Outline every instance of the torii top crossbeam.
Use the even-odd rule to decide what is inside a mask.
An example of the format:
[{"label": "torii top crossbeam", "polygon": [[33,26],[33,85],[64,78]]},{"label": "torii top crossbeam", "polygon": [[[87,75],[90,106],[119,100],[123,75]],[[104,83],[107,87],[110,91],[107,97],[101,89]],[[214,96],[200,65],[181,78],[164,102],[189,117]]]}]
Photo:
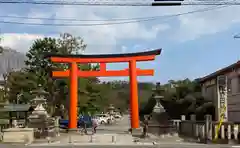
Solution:
[{"label": "torii top crossbeam", "polygon": [[[115,63],[124,62],[137,61],[135,62],[142,61],[150,61],[155,59],[155,56],[160,54],[161,53],[161,49],[157,49],[157,50],[136,53],[120,54],[110,54],[90,55],[66,55],[48,54],[48,55],[51,59],[52,62],[66,63],[70,63],[74,62],[79,63],[100,63],[100,71],[82,71],[78,70],[77,75],[80,77],[100,77],[121,76],[129,76],[129,72],[128,69],[124,70],[110,70],[106,71],[106,63]],[[70,74],[70,70],[66,70],[64,71],[53,71],[52,76],[55,77],[68,77]],[[137,69],[137,75],[140,76],[146,76],[153,75],[154,71],[150,69],[146,70]]]},{"label": "torii top crossbeam", "polygon": [[46,57],[50,57],[53,63],[54,62],[69,63],[73,62],[84,63],[110,63],[127,62],[132,60],[139,61],[149,61],[154,60],[156,55],[160,55],[161,51],[161,49],[157,49],[155,50],[143,52],[134,53],[116,54],[96,54],[88,55],[82,54],[76,55],[72,54],[68,55],[64,54],[46,54],[45,58]]}]

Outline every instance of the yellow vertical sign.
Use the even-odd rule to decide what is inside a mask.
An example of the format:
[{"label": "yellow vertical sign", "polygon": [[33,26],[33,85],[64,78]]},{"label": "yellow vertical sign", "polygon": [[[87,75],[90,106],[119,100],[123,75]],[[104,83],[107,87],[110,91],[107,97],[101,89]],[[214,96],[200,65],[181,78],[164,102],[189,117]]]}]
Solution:
[{"label": "yellow vertical sign", "polygon": [[225,117],[226,107],[226,105],[224,105],[222,109],[220,110],[222,110],[220,115],[220,119],[219,123],[215,132],[215,135],[214,140],[216,141],[218,138],[218,134],[220,129]]}]

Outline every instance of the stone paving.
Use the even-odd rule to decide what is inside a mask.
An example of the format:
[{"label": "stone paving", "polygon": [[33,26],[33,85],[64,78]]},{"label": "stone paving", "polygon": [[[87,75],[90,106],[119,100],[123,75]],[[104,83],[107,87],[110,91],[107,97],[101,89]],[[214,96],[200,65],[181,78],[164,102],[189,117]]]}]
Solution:
[{"label": "stone paving", "polygon": [[31,145],[43,145],[47,144],[47,143],[51,145],[58,144],[64,144],[73,143],[78,144],[76,143],[83,144],[130,144],[128,145],[134,144],[134,138],[127,132],[129,127],[129,123],[128,118],[127,116],[124,116],[122,120],[120,120],[115,123],[111,125],[102,125],[97,128],[97,133],[93,135],[92,134],[91,129],[88,130],[89,135],[83,135],[75,133],[76,134],[61,133],[61,136],[57,138],[50,140],[50,142],[39,142]]},{"label": "stone paving", "polygon": [[[64,133],[66,134],[61,134],[61,136],[56,139],[57,140],[52,141],[50,145],[62,144],[62,145],[71,143],[78,144],[83,144],[87,145],[92,144],[90,145],[99,144],[105,144],[109,145],[113,144],[118,145],[133,145],[144,144],[153,145],[159,143],[182,143],[183,141],[177,136],[169,136],[167,135],[163,137],[159,137],[149,133],[149,137],[145,138],[132,137],[132,135],[128,133],[129,125],[130,125],[129,116],[125,115],[122,119],[111,125],[102,125],[97,128],[97,133],[93,135],[70,134]],[[42,145],[47,145],[46,141],[45,144],[43,142]],[[91,131],[89,131],[89,134],[91,134]]]}]

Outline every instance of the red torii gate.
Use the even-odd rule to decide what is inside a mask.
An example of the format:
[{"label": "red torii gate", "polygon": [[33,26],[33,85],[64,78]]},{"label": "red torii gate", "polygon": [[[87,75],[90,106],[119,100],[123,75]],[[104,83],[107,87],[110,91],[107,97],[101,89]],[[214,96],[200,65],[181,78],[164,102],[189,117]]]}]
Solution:
[{"label": "red torii gate", "polygon": [[[150,61],[154,60],[156,55],[160,55],[161,49],[156,50],[136,53],[120,54],[112,54],[90,55],[59,55],[49,54],[46,56],[50,58],[52,62],[65,63],[71,63],[71,68],[67,70],[63,71],[53,71],[52,74],[53,77],[70,77],[70,99],[69,122],[69,130],[73,130],[77,129],[77,115],[78,93],[78,77],[99,77],[122,76],[130,76],[130,100],[131,122],[131,129],[139,129],[139,118],[138,95],[138,89],[137,76],[149,76],[154,74],[154,70],[150,69],[143,70],[136,67],[136,63],[140,61]],[[78,69],[77,63],[100,63],[100,71],[82,71]],[[106,70],[106,63],[118,63],[121,62],[129,62],[129,69],[121,70]]]}]

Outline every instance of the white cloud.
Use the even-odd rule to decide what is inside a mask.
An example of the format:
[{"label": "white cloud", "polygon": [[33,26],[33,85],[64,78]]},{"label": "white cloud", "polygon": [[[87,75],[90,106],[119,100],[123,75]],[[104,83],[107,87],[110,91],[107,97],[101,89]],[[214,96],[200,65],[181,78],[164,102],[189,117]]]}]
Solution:
[{"label": "white cloud", "polygon": [[[58,31],[66,31],[75,34],[83,36],[85,41],[89,46],[88,51],[95,53],[101,53],[118,52],[122,51],[116,51],[116,45],[120,43],[123,40],[141,39],[150,40],[156,38],[158,32],[163,30],[168,29],[167,24],[163,25],[159,25],[152,27],[148,28],[148,27],[141,23],[128,23],[130,24],[112,25],[101,26],[81,27],[60,27]],[[67,17],[82,19],[95,20],[105,20],[109,18],[106,10],[98,8],[90,7],[79,9],[79,7],[69,7],[64,7],[56,8],[54,10],[56,18]],[[109,13],[113,12],[114,15],[119,18],[121,15],[125,15],[121,17],[129,18],[127,14],[124,13],[124,10],[120,11],[117,9],[109,9],[108,7]],[[92,23],[110,23],[102,21],[103,22],[89,22]],[[106,12],[105,15],[100,16],[101,12]],[[90,23],[88,22],[79,22],[82,23]],[[59,21],[55,22],[59,24]]]},{"label": "white cloud", "polygon": [[[124,45],[123,41],[135,41],[135,44],[143,44],[137,42],[138,39],[145,42],[151,41],[152,42],[159,42],[159,36],[164,35],[167,31],[171,32],[171,38],[177,41],[187,41],[199,38],[205,35],[214,34],[218,32],[224,31],[231,27],[234,24],[239,23],[240,19],[236,14],[240,13],[239,7],[230,7],[202,13],[196,13],[174,17],[178,19],[163,19],[147,22],[130,23],[128,24],[114,25],[79,27],[52,27],[50,30],[47,26],[45,32],[67,32],[83,37],[85,41],[88,45],[87,50],[88,53],[102,53],[123,52],[132,52],[126,50],[133,50],[129,48],[115,48]],[[115,7],[117,8],[109,7],[85,7],[71,6],[47,7],[50,9],[43,9],[37,6],[32,8],[27,12],[27,16],[31,17],[64,18],[72,18],[84,20],[104,20],[114,18],[128,18],[152,16],[165,15],[173,14],[195,10],[200,8],[194,6],[172,7]],[[42,34],[4,34],[4,40],[2,44],[8,46],[15,48],[21,51],[26,51],[34,39],[45,36]],[[78,24],[99,23],[109,23],[105,21],[90,22],[82,21],[78,22],[60,21],[55,21],[55,23],[74,23]],[[35,23],[43,23],[43,20],[18,20],[14,19],[14,21],[21,21]],[[26,16],[26,12],[25,14],[19,14],[15,15]],[[3,13],[7,14],[7,10]],[[28,32],[27,30],[22,30]]]},{"label": "white cloud", "polygon": [[[88,46],[86,52],[91,53],[104,53],[121,52],[121,49],[118,50],[116,47],[123,41],[129,41],[133,40],[140,39],[147,41],[151,40],[156,38],[159,31],[163,31],[169,28],[168,24],[163,24],[151,25],[148,27],[143,23],[128,23],[130,24],[112,25],[99,26],[79,27],[55,27],[51,32],[55,31],[56,32],[68,32],[73,34],[79,36],[83,37]],[[132,15],[139,16],[136,14],[139,10],[135,8],[131,9],[127,8],[116,8],[118,9],[113,8],[91,7],[80,7],[64,6],[62,7],[52,7],[52,9],[46,10],[41,10],[37,8],[36,9],[32,8],[28,13],[28,17],[51,17],[55,16],[57,18],[74,18],[84,20],[104,20],[111,18],[108,14],[116,18],[122,17],[123,18],[130,18],[129,14]],[[57,23],[101,23],[109,23],[107,22],[95,22],[73,22],[59,21],[59,20],[54,22]],[[24,20],[26,22],[37,23],[41,23],[44,21],[34,20],[29,20],[31,21]],[[17,38],[13,37],[12,41]],[[21,19],[16,21],[22,21]]]},{"label": "white cloud", "polygon": [[169,29],[170,29],[170,25],[166,24],[158,24],[160,25],[156,25],[151,28],[154,29],[156,32],[165,31]]},{"label": "white cloud", "polygon": [[124,53],[126,52],[127,48],[126,46],[121,46],[121,52]]},{"label": "white cloud", "polygon": [[39,38],[40,38],[44,37],[42,35],[24,34],[7,33],[5,34],[0,35],[2,36],[1,44],[0,45],[6,47],[4,46],[8,47],[12,47],[10,48],[17,50],[21,52],[27,52],[27,51],[32,43],[33,43],[33,41]]},{"label": "white cloud", "polygon": [[196,13],[187,15],[183,15],[178,17],[179,23],[179,27],[177,31],[174,36],[176,40],[182,42],[192,40],[194,40],[200,37],[207,35],[211,35],[220,32],[225,31],[230,28],[235,24],[240,22],[240,18],[239,16],[233,14],[239,14],[240,10],[238,6],[230,6],[222,8],[213,10],[200,13]]},{"label": "white cloud", "polygon": [[[201,37],[205,35],[209,35],[229,29],[233,24],[239,23],[240,19],[237,15],[232,15],[240,13],[240,10],[238,6],[231,6],[223,8],[208,11],[183,15],[178,16],[173,22],[177,24],[168,24],[170,19],[160,19],[155,21],[134,23],[127,24],[121,25],[97,26],[91,27],[75,27],[74,30],[75,33],[83,35],[89,42],[93,42],[100,45],[105,44],[109,44],[109,40],[114,45],[118,43],[123,40],[141,39],[146,40],[155,40],[159,32],[174,30],[173,37],[179,41],[184,41],[193,40]],[[118,8],[100,7],[80,7],[83,9],[79,9],[79,7],[60,7],[54,9],[53,11],[56,15],[56,18],[63,17],[69,17],[81,19],[86,19],[99,20],[113,18],[126,18],[165,15],[181,13],[198,10],[205,8],[210,6],[183,6],[181,7],[138,7],[140,8],[133,7],[129,8],[125,7]],[[94,38],[95,40],[92,41],[92,36],[94,35],[89,35],[89,32],[95,33]],[[60,28],[60,31],[65,30],[70,30],[65,28]],[[101,52],[107,51],[107,52],[112,50],[103,49]],[[108,46],[110,48],[114,48],[114,46]],[[102,38],[104,35],[104,39]]]}]

